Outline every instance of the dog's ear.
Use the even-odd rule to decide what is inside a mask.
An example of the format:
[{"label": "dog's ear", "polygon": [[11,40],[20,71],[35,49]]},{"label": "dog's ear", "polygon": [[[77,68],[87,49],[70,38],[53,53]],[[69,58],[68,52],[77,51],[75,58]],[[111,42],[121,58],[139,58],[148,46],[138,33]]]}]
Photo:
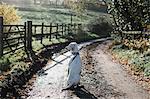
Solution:
[{"label": "dog's ear", "polygon": [[74,44],[70,43],[67,47],[66,45],[66,49],[71,50],[73,46],[72,45]]},{"label": "dog's ear", "polygon": [[70,50],[70,43],[69,45],[65,47],[65,49]]},{"label": "dog's ear", "polygon": [[66,49],[73,51],[74,50],[77,48],[77,43],[75,42],[70,43],[67,47],[66,45]]}]

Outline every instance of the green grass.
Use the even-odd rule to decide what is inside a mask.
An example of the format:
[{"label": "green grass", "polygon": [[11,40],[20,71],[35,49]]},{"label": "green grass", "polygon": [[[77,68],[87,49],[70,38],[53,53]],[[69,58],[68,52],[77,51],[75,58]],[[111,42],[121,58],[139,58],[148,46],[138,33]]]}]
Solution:
[{"label": "green grass", "polygon": [[[37,8],[35,7],[29,9],[23,8],[25,9],[20,9],[18,12],[18,14],[22,17],[21,22],[22,23],[28,20],[32,20],[34,24],[38,23],[38,24],[43,22],[48,24],[51,23],[70,23],[71,17],[71,10],[66,8],[58,8],[46,7],[38,6]],[[75,16],[75,13],[73,17],[73,22],[76,23],[82,23],[86,24],[87,23],[91,20],[94,19],[99,16],[106,16],[108,15],[100,12],[89,11],[86,11],[82,17]]]},{"label": "green grass", "polygon": [[47,38],[43,39],[43,40],[42,44],[43,43],[42,45],[40,40],[33,40],[32,44],[33,50],[33,51],[37,52],[44,47],[44,46],[53,44],[62,43],[67,41],[67,39],[60,38],[58,39],[54,39],[56,38],[51,39],[51,41]]},{"label": "green grass", "polygon": [[120,60],[128,59],[128,64],[129,64],[135,67],[136,71],[140,72],[144,72],[145,76],[150,76],[150,60],[149,62],[150,58],[150,52],[148,51],[143,52],[145,53],[141,53],[137,50],[132,50],[120,48],[123,46],[119,45],[115,45],[112,49],[112,52],[117,55]]},{"label": "green grass", "polygon": [[16,51],[14,52],[16,53],[12,53],[4,55],[1,59],[0,57],[0,71],[6,71],[10,70],[14,67],[16,63],[18,63],[22,64],[22,62],[21,61],[27,57],[26,53],[25,53],[24,49],[20,49]]}]

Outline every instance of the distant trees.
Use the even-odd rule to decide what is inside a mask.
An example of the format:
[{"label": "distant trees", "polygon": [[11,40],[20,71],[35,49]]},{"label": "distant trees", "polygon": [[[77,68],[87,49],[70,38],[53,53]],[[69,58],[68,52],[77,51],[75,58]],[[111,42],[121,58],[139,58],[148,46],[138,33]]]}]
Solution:
[{"label": "distant trees", "polygon": [[97,0],[64,0],[64,5],[70,8],[79,16],[80,16],[85,13],[87,9],[91,7],[91,5],[96,8],[97,7],[102,4],[103,1]]},{"label": "distant trees", "polygon": [[36,4],[36,0],[34,0],[34,4]]},{"label": "distant trees", "polygon": [[85,6],[86,2],[85,4],[86,0],[64,0],[64,4],[63,2],[64,6],[65,6],[71,9],[79,16],[81,16],[84,12],[86,10]]},{"label": "distant trees", "polygon": [[59,6],[60,1],[61,0],[57,0],[55,1],[57,6],[58,4]]},{"label": "distant trees", "polygon": [[34,4],[41,4],[42,2],[42,0],[34,0]]},{"label": "distant trees", "polygon": [[34,1],[32,0],[0,0],[0,2],[7,3],[5,4],[13,5],[17,7],[27,7],[32,5]]},{"label": "distant trees", "polygon": [[106,4],[107,4],[109,12],[113,17],[116,28],[114,28],[121,31],[125,30],[130,31],[128,30],[143,31],[143,28],[150,24],[150,0],[65,0],[65,3],[77,13],[77,15],[82,15],[86,10],[89,5],[87,4],[99,4],[96,2],[102,2],[102,1]]},{"label": "distant trees", "polygon": [[115,29],[122,30],[120,31],[124,30],[128,30],[126,31],[130,30],[143,31],[143,28],[146,27],[147,24],[150,24],[150,0],[113,0],[113,2],[109,3],[110,9],[109,8],[109,13],[113,15],[114,20],[115,24],[118,27]]}]

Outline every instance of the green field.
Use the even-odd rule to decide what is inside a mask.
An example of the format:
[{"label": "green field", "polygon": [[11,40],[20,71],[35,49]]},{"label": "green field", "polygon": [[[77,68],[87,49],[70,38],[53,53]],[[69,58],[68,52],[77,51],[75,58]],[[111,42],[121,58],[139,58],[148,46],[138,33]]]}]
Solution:
[{"label": "green field", "polygon": [[71,12],[73,16],[73,23],[82,23],[86,24],[90,22],[89,21],[94,19],[100,16],[102,16],[106,17],[108,15],[106,14],[101,12],[91,11],[85,11],[84,15],[79,17],[80,16],[78,16],[74,13],[73,12],[71,9],[63,8],[65,7],[59,8],[60,7],[56,8],[51,7],[33,6],[35,7],[25,8],[18,8],[18,13],[21,17],[21,23],[22,23],[28,20],[32,20],[34,22],[32,23],[37,23],[39,24],[43,22],[48,24],[49,23],[70,23],[71,21]]},{"label": "green field", "polygon": [[[19,23],[17,24],[22,24],[27,21],[33,21],[33,24],[42,24],[43,21],[45,23],[43,24],[58,23],[64,23],[66,24],[71,22],[71,10],[66,8],[61,7],[56,8],[52,7],[32,6],[34,7],[24,8],[16,8],[18,9],[18,13],[21,17],[21,19]],[[79,17],[74,14],[73,17],[73,23],[79,23],[88,24],[90,21],[95,19],[100,16],[104,16],[105,17],[109,15],[100,12],[88,11],[86,11],[83,16]],[[49,45],[57,43],[60,43],[68,41],[68,39],[66,38],[58,38],[60,39],[53,38],[50,42],[48,38],[43,38],[43,44],[40,43],[40,40],[35,40],[35,38],[33,38],[32,46],[34,51],[37,52],[39,52],[45,45]],[[14,52],[16,53],[12,55],[12,53],[8,54],[4,56],[4,59],[8,59],[10,62],[10,64],[13,64],[20,61],[21,60],[27,57],[25,53],[24,49]],[[78,41],[83,40],[94,39],[99,37],[99,35],[92,33],[87,32],[83,33],[75,34],[73,38],[77,40]],[[0,63],[3,63],[6,68],[7,66],[4,64],[8,62],[6,61]],[[6,69],[2,67],[0,70],[6,70],[7,68]],[[40,29],[36,32],[41,32]],[[14,66],[10,66],[11,69]],[[82,27],[85,28],[85,26]],[[68,37],[70,36],[65,36]],[[9,69],[9,64],[8,66]]]}]

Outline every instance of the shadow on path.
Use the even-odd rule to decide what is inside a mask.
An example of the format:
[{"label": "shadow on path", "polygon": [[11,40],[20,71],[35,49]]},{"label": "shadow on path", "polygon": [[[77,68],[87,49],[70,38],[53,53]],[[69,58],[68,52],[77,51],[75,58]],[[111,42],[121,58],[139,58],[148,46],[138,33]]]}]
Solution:
[{"label": "shadow on path", "polygon": [[84,86],[81,87],[79,87],[75,89],[73,93],[78,97],[81,99],[99,99],[87,90],[84,88]]}]

